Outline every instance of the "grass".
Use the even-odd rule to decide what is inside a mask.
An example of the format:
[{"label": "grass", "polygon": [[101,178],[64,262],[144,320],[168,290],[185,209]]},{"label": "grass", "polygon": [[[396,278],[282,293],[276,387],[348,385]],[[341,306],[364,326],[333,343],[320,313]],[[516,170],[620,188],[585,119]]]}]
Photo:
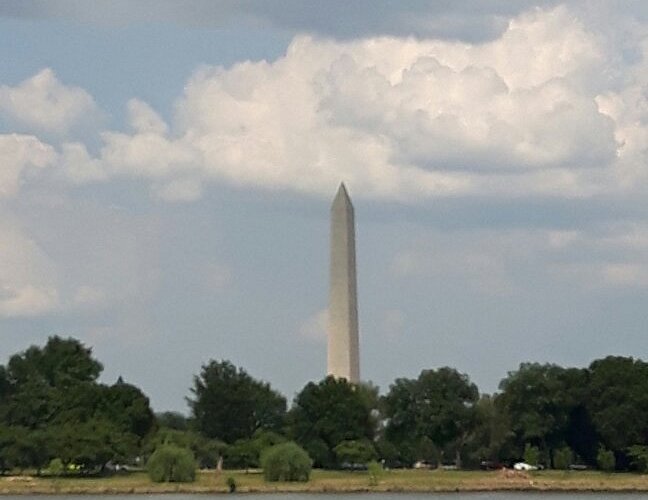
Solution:
[{"label": "grass", "polygon": [[648,491],[648,476],[628,473],[609,474],[593,471],[576,472],[542,471],[530,473],[506,471],[484,472],[480,471],[406,470],[383,471],[372,485],[368,472],[351,472],[314,470],[308,483],[265,483],[262,473],[237,471],[200,471],[194,483],[152,483],[144,472],[103,478],[80,478],[76,477],[56,478],[21,476],[0,477],[0,494],[45,494],[164,493],[224,493],[228,492],[227,477],[234,477],[238,492],[338,492],[389,491],[416,492],[521,490],[544,491]]}]

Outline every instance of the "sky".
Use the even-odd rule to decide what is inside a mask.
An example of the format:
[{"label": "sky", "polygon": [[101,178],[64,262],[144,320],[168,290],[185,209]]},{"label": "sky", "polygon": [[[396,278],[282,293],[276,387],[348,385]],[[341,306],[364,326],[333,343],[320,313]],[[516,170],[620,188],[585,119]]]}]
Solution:
[{"label": "sky", "polygon": [[209,359],[228,359],[292,399],[305,384],[325,376],[330,204],[340,182],[344,181],[355,204],[362,378],[386,391],[397,377],[416,377],[421,370],[451,365],[467,375],[487,394],[497,390],[499,381],[523,362],[551,362],[566,366],[587,366],[592,360],[612,354],[648,359],[648,4],[641,1],[423,1],[306,1],[3,0],[0,11],[0,362],[54,334],[79,338],[105,366],[102,380],[111,384],[120,375],[149,395],[154,409],[186,412],[192,379]]}]

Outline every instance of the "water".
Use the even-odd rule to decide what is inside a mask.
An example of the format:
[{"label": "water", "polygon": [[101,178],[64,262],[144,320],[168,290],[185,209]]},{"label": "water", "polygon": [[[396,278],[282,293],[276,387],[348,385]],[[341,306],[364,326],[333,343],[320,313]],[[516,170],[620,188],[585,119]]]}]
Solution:
[{"label": "water", "polygon": [[648,498],[646,493],[592,493],[520,492],[489,492],[487,493],[381,493],[325,494],[298,493],[286,494],[252,494],[224,495],[192,494],[110,495],[49,495],[45,497],[37,495],[9,495],[0,497],[0,500],[61,500],[73,499],[78,500],[201,500],[210,497],[227,498],[231,500],[299,500],[303,498],[307,500],[464,500],[539,500],[543,499],[552,500],[602,500],[611,498],[615,500],[636,500]]}]

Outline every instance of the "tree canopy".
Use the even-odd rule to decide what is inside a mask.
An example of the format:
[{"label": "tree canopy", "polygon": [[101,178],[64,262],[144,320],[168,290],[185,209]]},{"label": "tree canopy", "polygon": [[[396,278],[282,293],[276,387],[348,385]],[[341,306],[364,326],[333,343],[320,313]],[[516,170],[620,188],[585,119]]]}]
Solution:
[{"label": "tree canopy", "polygon": [[137,387],[121,382],[108,386],[96,382],[103,366],[92,357],[92,351],[75,339],[64,339],[56,336],[49,339],[44,347],[33,346],[11,357],[6,367],[0,368],[0,390],[4,396],[0,400],[0,434],[5,445],[0,448],[0,461],[7,466],[33,466],[40,468],[52,458],[60,458],[64,464],[73,463],[80,464],[89,469],[102,466],[110,460],[127,460],[137,456],[145,438],[155,429],[155,419],[147,398]]},{"label": "tree canopy", "polygon": [[402,454],[409,462],[414,458],[429,458],[420,456],[424,450],[416,449],[421,443],[429,443],[439,449],[441,456],[448,445],[453,445],[456,452],[462,447],[467,438],[475,417],[474,406],[479,396],[477,387],[464,375],[451,368],[444,367],[437,370],[423,370],[417,379],[397,379],[383,400],[383,410],[388,421],[385,433],[388,440],[394,443],[400,443]]},{"label": "tree canopy", "polygon": [[240,439],[250,439],[258,429],[280,431],[283,425],[286,409],[286,400],[267,383],[256,380],[245,372],[228,361],[212,361],[202,366],[200,374],[194,377],[194,384],[191,390],[193,398],[188,398],[196,428],[210,438],[216,438],[230,444]]},{"label": "tree canopy", "polygon": [[344,441],[369,439],[373,440],[374,428],[370,400],[366,392],[343,379],[337,379],[330,376],[317,383],[309,382],[296,397],[289,415],[289,419],[292,436],[306,450],[318,466],[333,466],[336,462],[335,447]]}]

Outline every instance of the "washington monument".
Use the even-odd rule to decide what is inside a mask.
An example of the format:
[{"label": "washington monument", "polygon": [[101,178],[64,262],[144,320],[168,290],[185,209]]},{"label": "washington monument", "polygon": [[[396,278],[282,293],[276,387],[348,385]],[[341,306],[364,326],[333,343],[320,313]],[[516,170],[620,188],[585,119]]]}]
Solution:
[{"label": "washington monument", "polygon": [[354,209],[343,182],[339,188],[331,207],[331,246],[329,324],[328,337],[328,374],[338,378],[344,378],[353,383],[358,383],[360,379],[359,368],[359,349],[356,271],[354,213]]}]

